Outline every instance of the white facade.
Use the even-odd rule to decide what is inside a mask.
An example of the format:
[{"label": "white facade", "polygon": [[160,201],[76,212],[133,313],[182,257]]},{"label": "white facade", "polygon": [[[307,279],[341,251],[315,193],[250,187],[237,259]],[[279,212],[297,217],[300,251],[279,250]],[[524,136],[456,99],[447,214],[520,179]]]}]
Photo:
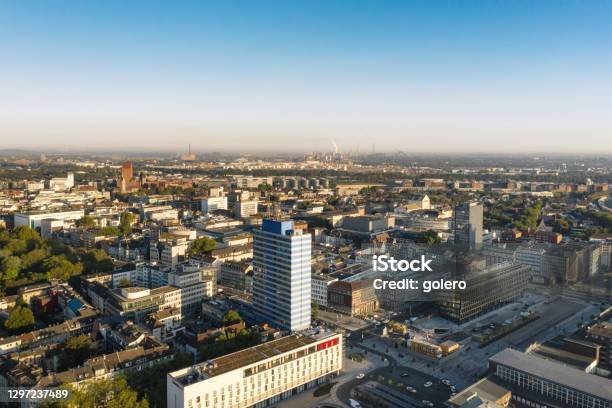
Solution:
[{"label": "white facade", "polygon": [[279,221],[264,219],[261,230],[254,230],[253,263],[253,307],[260,320],[273,326],[293,331],[303,330],[309,328],[311,323],[311,261],[311,235],[295,229],[292,221]]},{"label": "white facade", "polygon": [[14,223],[15,227],[26,226],[33,229],[41,227],[41,221],[45,219],[51,219],[67,221],[77,221],[85,215],[84,210],[70,210],[72,211],[48,212],[18,213],[14,214]]},{"label": "white facade", "polygon": [[258,205],[258,201],[252,200],[254,201],[238,201],[235,203],[234,210],[236,218],[245,218],[257,214]]},{"label": "white facade", "polygon": [[[306,336],[289,336],[212,360],[207,362],[170,373],[167,378],[167,408],[229,408],[264,407],[272,405],[299,392],[325,382],[331,377],[340,373],[343,362],[343,340],[341,334],[332,334],[317,338]],[[246,362],[241,366],[240,361]]]},{"label": "white facade", "polygon": [[228,201],[227,197],[208,197],[201,200],[201,210],[205,215],[216,210],[228,210]]},{"label": "white facade", "polygon": [[56,191],[63,191],[70,190],[74,185],[74,175],[72,172],[68,172],[66,178],[52,178],[49,183],[49,189]]},{"label": "white facade", "polygon": [[312,301],[320,306],[327,307],[327,298],[328,286],[332,283],[337,281],[337,278],[330,278],[323,276],[313,275],[312,278],[311,288],[312,292]]}]

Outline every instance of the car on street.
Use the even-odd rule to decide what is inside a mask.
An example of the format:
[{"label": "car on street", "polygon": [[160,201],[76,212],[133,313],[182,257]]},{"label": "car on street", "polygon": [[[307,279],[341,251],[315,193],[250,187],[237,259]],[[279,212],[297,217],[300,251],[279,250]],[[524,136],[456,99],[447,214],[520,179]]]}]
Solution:
[{"label": "car on street", "polygon": [[443,379],[442,382],[444,385],[450,386],[451,383],[450,382],[448,379]]},{"label": "car on street", "polygon": [[427,388],[431,387],[434,384],[430,381],[428,381],[424,383],[423,386]]},{"label": "car on street", "polygon": [[363,379],[365,376],[365,374],[363,373],[359,373],[356,377],[356,379]]},{"label": "car on street", "polygon": [[415,393],[417,392],[416,389],[410,386],[407,386],[406,389],[408,392]]},{"label": "car on street", "polygon": [[433,403],[427,400],[422,400],[423,405],[429,407],[433,407],[434,405]]},{"label": "car on street", "polygon": [[406,377],[410,376],[410,374],[405,372],[401,374],[400,373],[400,377]]},{"label": "car on street", "polygon": [[353,399],[349,399],[349,404],[351,407],[352,408],[362,408],[362,405],[357,401]]}]

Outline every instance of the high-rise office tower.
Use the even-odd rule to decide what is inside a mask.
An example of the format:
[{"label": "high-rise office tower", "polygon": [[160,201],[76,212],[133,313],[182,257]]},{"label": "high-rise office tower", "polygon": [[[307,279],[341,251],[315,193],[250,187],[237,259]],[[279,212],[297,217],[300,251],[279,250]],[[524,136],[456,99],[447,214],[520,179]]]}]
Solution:
[{"label": "high-rise office tower", "polygon": [[261,319],[277,327],[293,331],[307,329],[311,323],[311,235],[300,229],[296,230],[292,221],[283,221],[264,219],[261,230],[254,230],[253,259],[253,304],[255,311]]},{"label": "high-rise office tower", "polygon": [[482,247],[483,227],[483,205],[477,202],[466,202],[456,206],[454,209],[454,243],[458,245],[464,246],[470,249],[476,249]]}]

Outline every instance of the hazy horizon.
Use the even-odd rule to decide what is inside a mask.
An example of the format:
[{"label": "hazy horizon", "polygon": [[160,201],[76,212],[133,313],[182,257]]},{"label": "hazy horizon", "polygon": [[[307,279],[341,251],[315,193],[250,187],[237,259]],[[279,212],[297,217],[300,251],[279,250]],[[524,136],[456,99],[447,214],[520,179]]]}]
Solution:
[{"label": "hazy horizon", "polygon": [[57,3],[5,1],[0,8],[0,149],[99,151],[185,152],[190,143],[194,152],[284,152],[331,151],[333,141],[346,153],[402,153],[612,154],[612,2],[469,2],[331,1],[194,2],[168,3],[149,2]]}]

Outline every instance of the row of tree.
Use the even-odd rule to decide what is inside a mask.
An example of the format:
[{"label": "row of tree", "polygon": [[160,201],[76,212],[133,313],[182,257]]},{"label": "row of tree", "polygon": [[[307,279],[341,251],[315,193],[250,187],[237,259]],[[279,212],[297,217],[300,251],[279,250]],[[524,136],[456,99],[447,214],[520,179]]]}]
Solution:
[{"label": "row of tree", "polygon": [[4,229],[0,231],[0,294],[4,292],[7,287],[14,287],[36,282],[47,281],[53,279],[67,280],[82,273],[93,273],[109,271],[113,269],[114,265],[113,260],[102,250],[77,250],[56,240],[41,238],[37,231],[27,227],[16,227],[10,231]]}]

